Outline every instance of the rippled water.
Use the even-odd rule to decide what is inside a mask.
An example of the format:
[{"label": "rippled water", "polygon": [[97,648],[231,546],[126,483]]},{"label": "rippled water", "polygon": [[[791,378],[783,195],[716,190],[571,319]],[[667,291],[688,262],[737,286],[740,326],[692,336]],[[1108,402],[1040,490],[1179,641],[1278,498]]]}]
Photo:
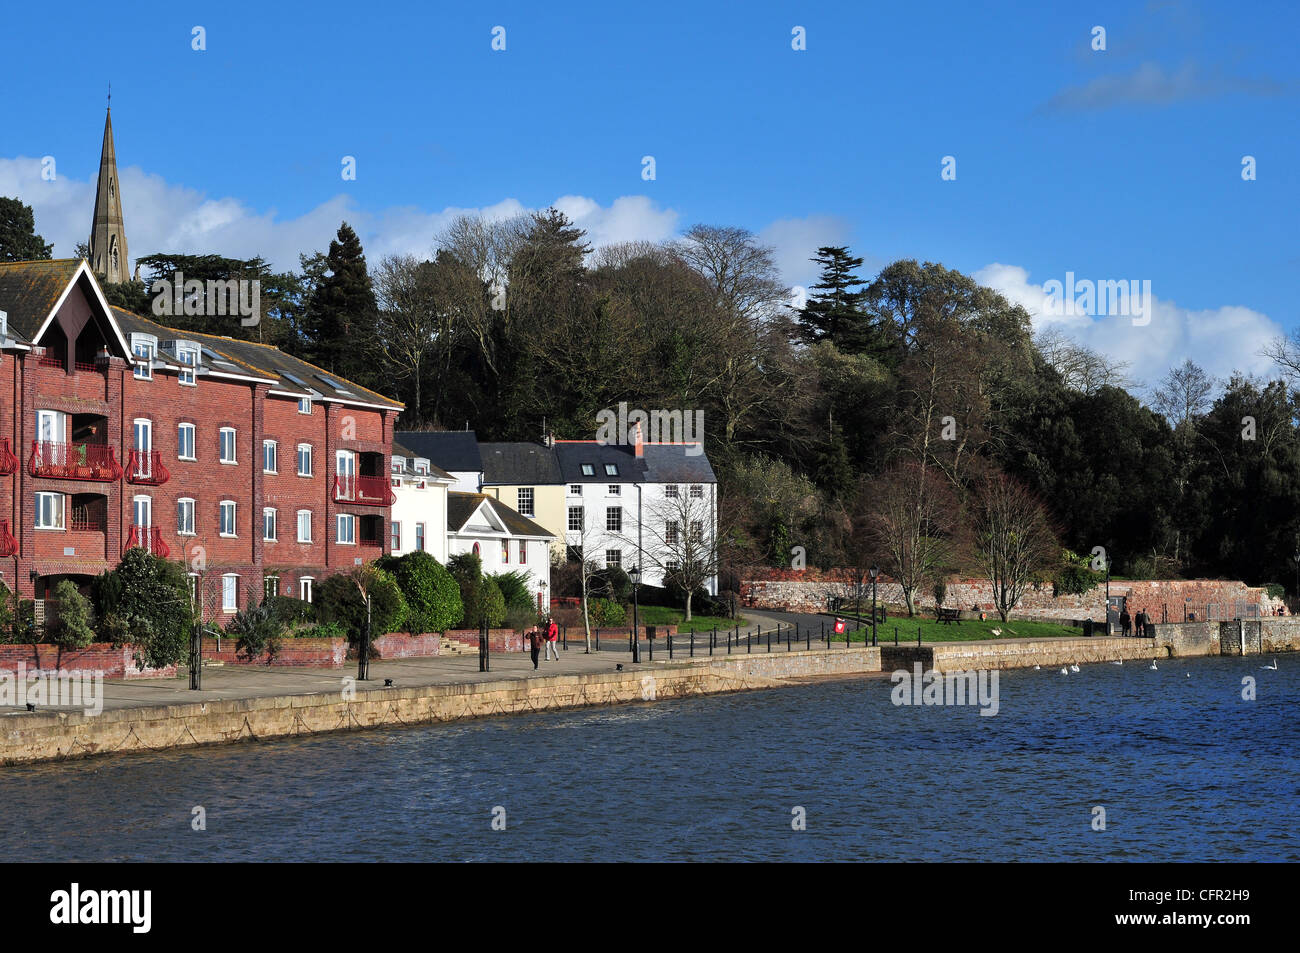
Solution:
[{"label": "rippled water", "polygon": [[[977,708],[893,707],[885,679],[823,682],[777,690],[601,709],[14,768],[0,768],[0,834],[32,860],[858,860],[1300,860],[1300,772],[1297,757],[1300,657],[1282,656],[1279,671],[1261,671],[1259,658],[1170,661],[1154,672],[1139,664],[1085,666],[1078,675],[1026,670],[1001,673],[1001,712],[980,718]],[[1243,675],[1258,678],[1258,700],[1241,700]],[[206,808],[207,831],[190,829],[194,806]],[[1091,830],[1094,805],[1107,809],[1107,830]],[[793,808],[806,809],[807,831],[792,831]],[[492,830],[492,810],[505,807],[507,830]]]}]

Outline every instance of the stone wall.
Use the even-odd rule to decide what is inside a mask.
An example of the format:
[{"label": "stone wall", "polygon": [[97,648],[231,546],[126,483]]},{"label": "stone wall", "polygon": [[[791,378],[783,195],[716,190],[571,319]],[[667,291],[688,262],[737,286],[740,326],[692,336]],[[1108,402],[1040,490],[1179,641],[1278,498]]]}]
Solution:
[{"label": "stone wall", "polygon": [[[1129,612],[1145,611],[1156,621],[1182,621],[1186,606],[1204,620],[1207,605],[1218,607],[1213,618],[1234,618],[1238,602],[1255,606],[1261,616],[1272,617],[1280,602],[1269,598],[1264,589],[1229,580],[1167,580],[1127,581],[1111,580],[1110,594],[1127,597]],[[852,597],[856,587],[853,577],[842,571],[764,570],[748,574],[741,584],[741,601],[746,607],[797,612],[825,612],[828,597]],[[1050,582],[1027,591],[1012,615],[1018,618],[1037,618],[1058,620],[1103,619],[1105,612],[1105,588],[1100,586],[1081,596],[1054,594]],[[962,579],[948,582],[945,606],[995,612],[992,587],[986,579]],[[904,605],[902,587],[882,577],[877,584],[877,601],[892,605]],[[916,605],[932,612],[935,603],[931,592],[915,593]],[[863,584],[863,594],[870,599],[870,582]]]}]

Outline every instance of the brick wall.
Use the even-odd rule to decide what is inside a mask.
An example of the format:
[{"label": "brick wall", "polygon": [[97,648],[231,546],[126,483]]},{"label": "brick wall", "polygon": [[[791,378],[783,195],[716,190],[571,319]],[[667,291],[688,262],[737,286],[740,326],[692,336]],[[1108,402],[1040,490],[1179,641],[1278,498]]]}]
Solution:
[{"label": "brick wall", "polygon": [[107,643],[91,645],[83,649],[64,650],[55,645],[41,644],[0,644],[0,673],[13,674],[20,663],[25,664],[28,674],[35,670],[76,670],[102,673],[105,678],[149,678],[172,677],[176,676],[176,666],[170,666],[160,669],[148,668],[141,670],[137,668],[130,645],[115,647]]}]

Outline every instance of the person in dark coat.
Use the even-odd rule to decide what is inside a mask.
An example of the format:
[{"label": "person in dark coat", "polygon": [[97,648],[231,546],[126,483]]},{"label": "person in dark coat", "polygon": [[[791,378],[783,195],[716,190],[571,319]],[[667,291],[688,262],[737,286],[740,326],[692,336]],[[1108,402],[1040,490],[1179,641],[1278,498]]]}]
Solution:
[{"label": "person in dark coat", "polygon": [[1123,636],[1130,636],[1132,633],[1132,619],[1126,607],[1122,611],[1120,617],[1120,622]]},{"label": "person in dark coat", "polygon": [[535,671],[539,666],[539,658],[544,640],[544,637],[536,625],[527,632],[527,638],[530,644],[531,656]]}]

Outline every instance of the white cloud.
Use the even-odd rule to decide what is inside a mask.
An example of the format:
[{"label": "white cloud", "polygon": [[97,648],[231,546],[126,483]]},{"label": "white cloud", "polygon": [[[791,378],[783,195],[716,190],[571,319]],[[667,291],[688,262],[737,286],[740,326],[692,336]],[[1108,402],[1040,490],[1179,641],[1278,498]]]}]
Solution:
[{"label": "white cloud", "polygon": [[1054,95],[1043,107],[1045,111],[1076,111],[1101,110],[1124,105],[1166,105],[1178,102],[1210,99],[1231,94],[1258,96],[1275,96],[1285,92],[1286,86],[1273,80],[1230,75],[1219,69],[1208,70],[1194,63],[1187,63],[1173,71],[1166,71],[1159,63],[1146,62],[1127,73],[1099,76],[1084,84],[1065,88]]},{"label": "white cloud", "polygon": [[[1250,374],[1270,375],[1272,363],[1258,353],[1270,339],[1285,333],[1280,325],[1266,315],[1238,304],[1200,310],[1187,309],[1153,295],[1148,325],[1134,325],[1132,316],[1065,316],[1053,314],[1043,285],[1030,282],[1027,270],[1017,266],[993,263],[973,273],[975,280],[1004,294],[1011,302],[1023,305],[1033,318],[1036,331],[1050,323],[1062,329],[1081,343],[1101,353],[1131,363],[1129,374],[1137,381],[1151,387],[1173,366],[1189,358],[1213,375],[1226,378],[1234,369]],[[1044,279],[1065,283],[1065,273]],[[1078,275],[1078,279],[1104,280],[1104,276]]]},{"label": "white cloud", "polygon": [[[808,287],[819,277],[817,267],[810,260],[819,247],[845,245],[849,243],[853,227],[846,221],[833,216],[816,215],[800,218],[781,219],[773,222],[759,232],[758,237],[761,242],[772,247],[777,267],[788,284]],[[867,278],[873,269],[871,261],[863,265],[867,270],[858,272],[860,277]]]},{"label": "white cloud", "polygon": [[[341,221],[347,220],[360,235],[368,257],[375,260],[391,253],[430,255],[435,234],[461,214],[481,214],[494,221],[531,211],[517,199],[507,198],[484,208],[448,207],[432,213],[415,207],[392,207],[373,212],[360,208],[347,195],[334,196],[299,217],[282,218],[274,208],[260,212],[237,198],[209,198],[197,190],[169,183],[132,165],[119,170],[129,250],[133,257],[159,252],[212,253],[244,258],[260,255],[281,271],[298,267],[298,254],[327,249]],[[72,256],[76,244],[88,240],[95,193],[94,182],[59,176],[52,182],[42,181],[39,158],[0,159],[0,195],[15,196],[33,207],[38,233],[55,245],[55,256]],[[623,196],[604,206],[588,197],[565,195],[553,203],[586,231],[593,246],[633,240],[662,241],[674,235],[679,216],[675,210],[660,208],[646,196]]]}]

